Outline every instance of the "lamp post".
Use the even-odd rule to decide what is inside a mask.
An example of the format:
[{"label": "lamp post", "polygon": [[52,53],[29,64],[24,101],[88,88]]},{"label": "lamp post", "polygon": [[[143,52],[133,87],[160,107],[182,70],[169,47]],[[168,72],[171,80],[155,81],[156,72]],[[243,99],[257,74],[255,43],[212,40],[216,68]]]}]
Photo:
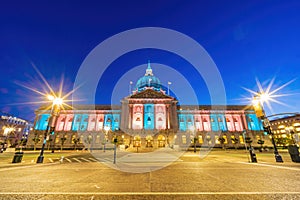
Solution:
[{"label": "lamp post", "polygon": [[258,94],[253,97],[253,101],[252,101],[256,115],[257,117],[263,121],[263,126],[265,131],[271,136],[271,140],[274,148],[274,153],[276,162],[283,162],[282,157],[279,155],[274,138],[274,134],[272,132],[270,127],[270,123],[268,119],[265,114],[265,112],[263,108],[263,103],[264,101],[268,101],[268,94],[259,92]]},{"label": "lamp post", "polygon": [[37,163],[43,163],[44,158],[43,153],[44,155],[44,150],[49,130],[50,132],[54,131],[57,119],[58,115],[59,117],[60,108],[63,102],[63,99],[61,98],[55,97],[51,95],[48,95],[48,98],[51,102],[52,100],[52,105],[49,120],[48,118],[48,123],[46,129],[44,133],[44,139],[41,151],[39,156],[37,160]]},{"label": "lamp post", "polygon": [[114,138],[114,142],[113,140],[114,144],[114,155],[113,164],[116,164],[116,151],[118,140],[116,135]]}]

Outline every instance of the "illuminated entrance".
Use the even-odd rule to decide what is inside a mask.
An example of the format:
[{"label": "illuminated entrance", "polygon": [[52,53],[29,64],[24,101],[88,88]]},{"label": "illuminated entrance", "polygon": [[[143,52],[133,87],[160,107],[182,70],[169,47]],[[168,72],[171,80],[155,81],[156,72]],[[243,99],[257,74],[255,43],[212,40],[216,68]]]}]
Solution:
[{"label": "illuminated entrance", "polygon": [[158,135],[158,140],[157,138],[158,143],[158,147],[165,147],[165,137],[162,135]]},{"label": "illuminated entrance", "polygon": [[150,135],[149,134],[146,138],[146,147],[153,147],[153,137]]},{"label": "illuminated entrance", "polygon": [[133,143],[133,147],[140,147],[141,145],[141,137],[137,135],[137,136],[134,137]]}]

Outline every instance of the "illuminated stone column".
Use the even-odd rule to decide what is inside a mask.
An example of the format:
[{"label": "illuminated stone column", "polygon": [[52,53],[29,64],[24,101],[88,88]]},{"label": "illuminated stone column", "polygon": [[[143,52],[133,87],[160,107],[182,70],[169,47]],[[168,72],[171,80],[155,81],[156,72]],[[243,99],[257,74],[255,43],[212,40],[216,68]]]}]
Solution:
[{"label": "illuminated stone column", "polygon": [[88,125],[87,129],[88,131],[92,131],[96,130],[96,116],[97,118],[96,114],[92,113],[93,114],[89,114],[88,119]]},{"label": "illuminated stone column", "polygon": [[63,130],[66,131],[70,131],[71,130],[73,121],[73,116],[74,118],[73,114],[69,113],[70,114],[66,114],[66,117],[64,126]]},{"label": "illuminated stone column", "polygon": [[55,130],[60,131],[64,130],[64,126],[66,121],[66,115],[62,114],[57,118],[56,126]]},{"label": "illuminated stone column", "polygon": [[133,119],[132,117],[133,113],[132,115],[133,111],[132,112],[133,107],[132,104],[129,104],[129,113],[128,128],[131,129],[132,129]]},{"label": "illuminated stone column", "polygon": [[233,120],[232,115],[230,114],[226,114],[226,123],[228,131],[235,131]]},{"label": "illuminated stone column", "polygon": [[245,113],[244,113],[240,116],[242,116],[243,128],[244,130],[248,130],[248,126]]},{"label": "illuminated stone column", "polygon": [[164,129],[166,129],[166,109],[164,104],[156,104],[155,107],[155,128],[159,130]]},{"label": "illuminated stone column", "polygon": [[235,130],[238,131],[243,131],[243,127],[242,122],[240,115],[235,115],[233,116],[234,118],[234,122]]},{"label": "illuminated stone column", "polygon": [[132,120],[132,129],[143,129],[143,120],[144,122],[143,113],[143,106],[144,108],[143,104],[134,104],[132,108],[132,117],[133,115]]}]

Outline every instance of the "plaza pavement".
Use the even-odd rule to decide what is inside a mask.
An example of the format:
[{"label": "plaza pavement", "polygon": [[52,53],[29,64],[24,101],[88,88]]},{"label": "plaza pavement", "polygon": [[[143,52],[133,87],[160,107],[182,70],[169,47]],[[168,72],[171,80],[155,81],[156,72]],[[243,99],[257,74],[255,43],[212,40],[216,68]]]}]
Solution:
[{"label": "plaza pavement", "polygon": [[[2,185],[0,191],[0,199],[125,199],[300,199],[300,164],[292,162],[286,150],[279,153],[283,156],[284,163],[276,163],[272,152],[257,152],[258,163],[249,163],[248,151],[242,150],[213,150],[205,157],[200,157],[198,152],[185,152],[177,159],[163,167],[152,171],[151,165],[147,173],[130,173],[110,168],[112,161],[112,152],[106,152],[107,158],[97,158],[96,153],[80,152],[67,152],[45,153],[45,163],[39,164],[32,162],[39,154],[32,152],[25,152],[22,163],[12,164],[8,154],[0,154],[0,174]],[[157,163],[147,159],[144,154],[140,153],[123,160],[117,160],[117,165],[125,161],[130,163],[137,168],[140,167],[145,168],[142,164]],[[161,157],[158,156],[161,164],[165,155]],[[61,156],[65,159],[61,162]]]}]

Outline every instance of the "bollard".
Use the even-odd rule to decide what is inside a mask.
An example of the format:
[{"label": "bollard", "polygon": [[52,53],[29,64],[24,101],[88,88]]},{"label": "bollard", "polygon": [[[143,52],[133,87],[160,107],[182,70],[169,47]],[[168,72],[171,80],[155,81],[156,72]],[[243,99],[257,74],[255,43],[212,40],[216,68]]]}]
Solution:
[{"label": "bollard", "polygon": [[61,156],[60,163],[63,163],[64,156]]},{"label": "bollard", "polygon": [[23,152],[15,152],[12,162],[13,163],[20,163],[22,160],[23,156]]}]

